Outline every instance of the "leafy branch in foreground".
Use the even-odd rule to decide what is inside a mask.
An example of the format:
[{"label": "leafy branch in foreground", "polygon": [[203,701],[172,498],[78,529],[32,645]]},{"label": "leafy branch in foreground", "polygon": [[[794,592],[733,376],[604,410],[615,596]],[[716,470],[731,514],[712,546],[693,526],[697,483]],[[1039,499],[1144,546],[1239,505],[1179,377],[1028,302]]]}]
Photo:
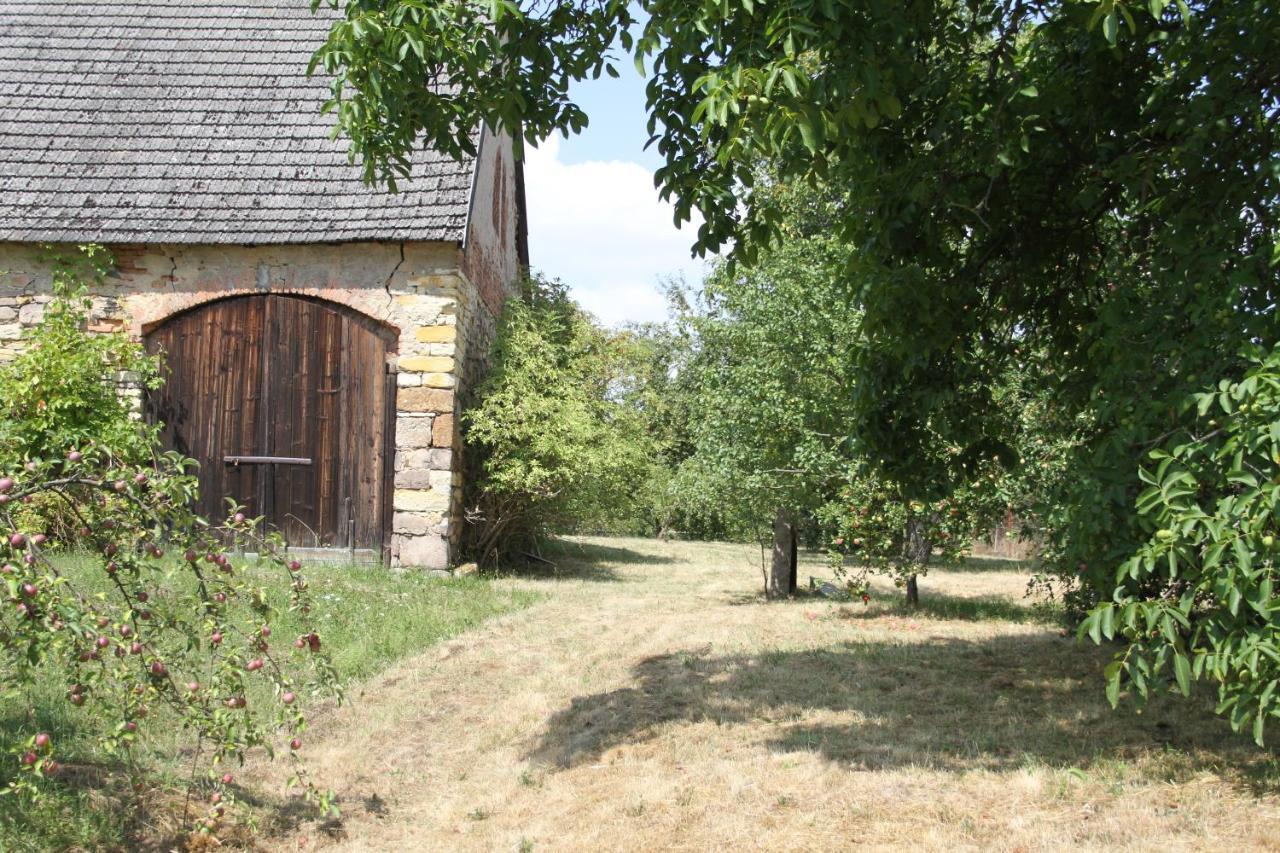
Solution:
[{"label": "leafy branch in foreground", "polygon": [[[91,306],[72,264],[55,274],[55,294],[42,323],[28,336],[24,354],[0,369],[0,381],[16,391],[0,404],[0,668],[3,698],[21,698],[53,683],[63,684],[65,698],[113,765],[136,774],[135,752],[150,732],[189,731],[194,742],[191,789],[208,804],[197,826],[213,832],[233,797],[229,767],[255,748],[288,750],[304,795],[328,812],[333,798],[311,783],[299,752],[308,720],[302,709],[307,699],[340,695],[336,674],[314,629],[290,638],[272,634],[284,607],[306,625],[312,606],[301,564],[288,556],[282,541],[233,504],[225,520],[212,523],[192,513],[197,484],[190,459],[160,450],[156,429],[137,420],[120,393],[118,372],[155,379],[153,361],[122,334],[98,335],[84,329]],[[39,799],[58,781],[68,756],[60,750],[66,731],[41,731],[29,713],[0,765],[0,794]],[[288,601],[280,605],[270,593],[269,571],[286,580]],[[269,687],[271,701],[250,703],[247,697],[257,684]],[[92,570],[64,572],[67,561],[91,561]]]},{"label": "leafy branch in foreground", "polygon": [[1135,506],[1149,533],[1149,540],[1117,570],[1114,597],[1096,606],[1079,628],[1096,642],[1119,638],[1127,644],[1105,671],[1108,698],[1116,705],[1127,688],[1139,704],[1171,685],[1189,696],[1194,681],[1202,679],[1218,685],[1218,712],[1227,715],[1234,730],[1251,729],[1254,739],[1262,746],[1267,719],[1280,717],[1280,598],[1277,594],[1277,575],[1280,571],[1280,349],[1250,354],[1252,366],[1239,380],[1227,378],[1193,397],[1198,417],[1194,427],[1173,437],[1149,454],[1152,464],[1140,474],[1146,486]]}]

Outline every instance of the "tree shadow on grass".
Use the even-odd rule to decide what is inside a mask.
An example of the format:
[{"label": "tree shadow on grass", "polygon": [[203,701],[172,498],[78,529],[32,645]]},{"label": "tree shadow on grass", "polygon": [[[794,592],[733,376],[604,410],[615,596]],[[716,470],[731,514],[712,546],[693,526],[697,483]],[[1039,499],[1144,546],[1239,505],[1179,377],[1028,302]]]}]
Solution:
[{"label": "tree shadow on grass", "polygon": [[1047,633],[1038,635],[970,640],[951,639],[916,642],[850,642],[817,650],[771,652],[755,655],[713,655],[709,647],[650,657],[635,665],[632,685],[616,690],[577,698],[549,719],[547,729],[527,757],[548,766],[566,768],[595,761],[612,747],[649,741],[674,723],[743,726],[742,739],[755,740],[776,752],[809,752],[860,769],[924,768],[960,773],[976,770],[1007,771],[1031,765],[1080,769],[1139,756],[1177,754],[1181,773],[1225,770],[1269,791],[1277,786],[1274,764],[1244,738],[1234,735],[1203,698],[1155,700],[1141,717],[1128,710],[1112,711],[1104,699],[1100,671],[1108,653]]},{"label": "tree shadow on grass", "polygon": [[551,540],[544,545],[544,556],[553,559],[557,557],[597,563],[613,563],[625,565],[670,565],[677,561],[667,554],[647,553],[616,545],[608,545],[592,542],[584,542],[558,538]]},{"label": "tree shadow on grass", "polygon": [[727,603],[733,606],[742,606],[768,604],[778,606],[841,603],[846,605],[837,618],[855,620],[874,619],[889,615],[905,618],[919,617],[948,620],[1008,622],[1024,624],[1056,624],[1060,613],[1054,607],[1023,604],[1004,596],[957,596],[934,591],[922,592],[919,605],[912,607],[905,604],[900,593],[895,593],[891,601],[882,593],[873,593],[871,602],[865,605],[855,600],[832,599],[814,590],[803,588],[787,599],[769,599],[761,592],[738,592],[729,596]]},{"label": "tree shadow on grass", "polygon": [[[22,839],[22,850],[127,850],[142,853],[196,849],[189,844],[199,820],[208,814],[207,786],[189,790],[185,773],[167,772],[144,761],[134,768],[135,778],[126,764],[94,754],[91,745],[101,728],[88,713],[67,713],[60,704],[38,701],[34,705],[0,714],[0,756],[13,744],[21,744],[36,731],[54,732],[54,750],[62,765],[55,776],[39,781],[39,799],[23,794],[0,795],[0,851],[7,850],[10,839]],[[238,800],[264,813],[272,827],[297,825],[316,816],[314,806],[298,798],[264,801],[248,790],[232,784]],[[214,828],[217,845],[240,849],[257,848],[253,829],[232,816]],[[0,771],[0,789],[8,785],[10,778]],[[182,759],[191,757],[189,747],[180,751]]]},{"label": "tree shadow on grass", "polygon": [[881,599],[863,608],[851,607],[841,613],[841,619],[867,619],[880,617],[888,613],[905,618],[916,617],[977,622],[984,621],[1030,624],[1056,624],[1059,620],[1059,611],[1050,606],[1027,604],[999,595],[959,596],[930,591],[921,595],[920,603],[913,608],[902,601],[889,603]]},{"label": "tree shadow on grass", "polygon": [[959,563],[933,568],[932,571],[942,573],[988,573],[992,572],[1021,574],[1029,576],[1037,570],[1038,561],[1030,559],[1017,559],[994,556],[975,556],[971,555]]},{"label": "tree shadow on grass", "polygon": [[581,580],[597,582],[623,582],[627,579],[616,570],[615,566],[648,565],[668,565],[676,562],[673,558],[657,554],[650,554],[624,547],[561,539],[554,539],[542,544],[540,559],[517,559],[502,566],[501,573],[537,580]]},{"label": "tree shadow on grass", "polygon": [[[26,794],[10,794],[0,799],[0,849],[6,849],[6,838],[22,838],[22,849],[75,850],[90,849],[141,851],[147,853],[185,849],[197,819],[205,813],[204,803],[187,801],[185,793],[170,782],[144,778],[139,789],[133,789],[127,769],[110,763],[71,760],[60,768],[56,777],[39,782],[40,796],[33,800]],[[218,828],[223,842],[248,841],[251,835],[232,825]],[[0,786],[9,780],[0,779]]]}]

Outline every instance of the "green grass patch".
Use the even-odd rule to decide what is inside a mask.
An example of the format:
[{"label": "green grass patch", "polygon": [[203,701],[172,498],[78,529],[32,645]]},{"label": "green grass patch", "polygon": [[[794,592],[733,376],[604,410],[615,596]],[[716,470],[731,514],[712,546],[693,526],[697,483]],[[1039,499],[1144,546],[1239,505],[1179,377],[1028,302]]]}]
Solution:
[{"label": "green grass patch", "polygon": [[[152,836],[161,820],[153,811],[166,808],[166,798],[179,804],[185,777],[182,751],[191,747],[190,738],[166,723],[163,707],[154,711],[152,733],[135,748],[133,758],[147,785],[141,794],[129,790],[125,768],[97,751],[97,733],[116,722],[91,704],[78,709],[67,703],[65,678],[53,669],[13,698],[0,699],[0,753],[35,730],[51,731],[64,772],[58,781],[44,783],[46,794],[39,803],[10,795],[0,797],[0,851],[135,849],[140,831]],[[417,572],[394,572],[381,567],[307,564],[306,571],[313,598],[312,620],[345,685],[372,676],[387,665],[461,633],[494,616],[526,607],[543,597],[538,593],[512,589],[482,578],[436,578]],[[87,592],[106,590],[105,574],[89,559],[68,557],[60,561],[62,570]],[[300,618],[282,609],[272,631],[280,643],[303,632]],[[259,582],[283,605],[288,595],[287,580],[277,571],[263,570]],[[257,696],[250,690],[248,701],[270,701],[271,689],[262,682]],[[176,564],[172,584],[186,581]],[[0,671],[0,683],[10,683],[11,675]],[[0,786],[7,780],[7,768],[0,768]]]},{"label": "green grass patch", "polygon": [[935,618],[968,621],[995,621],[1055,624],[1062,621],[1062,607],[1055,603],[1023,604],[997,596],[962,597],[930,592],[922,592],[920,603],[917,608],[911,608],[899,602],[896,606],[908,615],[916,613],[926,614]]}]

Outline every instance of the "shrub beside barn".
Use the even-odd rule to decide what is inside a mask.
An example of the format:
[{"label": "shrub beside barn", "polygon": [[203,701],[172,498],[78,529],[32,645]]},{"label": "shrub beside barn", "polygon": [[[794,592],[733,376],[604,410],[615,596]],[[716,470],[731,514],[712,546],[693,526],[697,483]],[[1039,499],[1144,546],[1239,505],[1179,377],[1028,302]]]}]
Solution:
[{"label": "shrub beside barn", "polygon": [[425,150],[414,162],[414,176],[397,195],[366,187],[320,108],[328,96],[328,80],[306,77],[307,59],[324,38],[328,25],[291,0],[75,3],[0,0],[0,358],[21,346],[22,330],[39,322],[52,284],[47,247],[105,244],[114,253],[115,267],[94,294],[93,330],[126,332],[166,355],[168,382],[143,403],[148,415],[165,423],[167,443],[199,461],[204,509],[213,515],[230,495],[283,530],[294,545],[372,550],[399,566],[446,567],[458,537],[461,462],[456,419],[468,390],[477,382],[502,303],[514,292],[525,257],[522,175],[507,134],[480,131],[477,157],[458,162]]}]

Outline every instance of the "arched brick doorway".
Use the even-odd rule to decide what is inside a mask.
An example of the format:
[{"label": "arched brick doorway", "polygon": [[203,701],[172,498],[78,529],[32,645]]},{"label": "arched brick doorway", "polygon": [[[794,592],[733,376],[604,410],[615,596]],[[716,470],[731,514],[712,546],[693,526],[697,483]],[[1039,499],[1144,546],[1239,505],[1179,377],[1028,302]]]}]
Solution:
[{"label": "arched brick doorway", "polygon": [[163,424],[166,445],[200,462],[200,513],[215,519],[224,516],[228,496],[247,506],[250,515],[261,515],[294,546],[369,549],[381,553],[388,539],[395,386],[386,369],[387,355],[394,346],[394,333],[366,317],[337,305],[300,297],[264,293],[210,302],[170,318],[145,335],[148,351],[163,353],[168,367],[165,385],[147,396],[148,417]]}]

